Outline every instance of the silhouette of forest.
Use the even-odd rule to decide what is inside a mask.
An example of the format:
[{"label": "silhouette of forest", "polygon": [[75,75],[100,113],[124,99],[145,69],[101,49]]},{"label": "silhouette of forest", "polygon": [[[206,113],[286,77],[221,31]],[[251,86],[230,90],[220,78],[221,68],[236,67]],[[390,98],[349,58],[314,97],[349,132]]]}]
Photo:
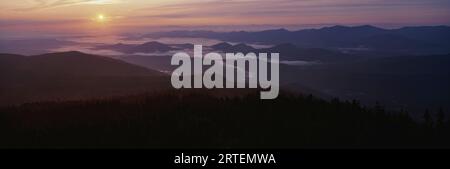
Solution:
[{"label": "silhouette of forest", "polygon": [[61,101],[32,103],[0,108],[0,147],[7,148],[450,148],[450,125],[443,109],[424,111],[424,120],[413,120],[405,109],[398,112],[387,111],[380,105],[373,107],[364,107],[356,101],[324,100],[308,95],[282,93],[276,100],[259,100],[259,92],[250,92],[242,96],[219,97],[210,91],[188,91],[150,93],[121,97],[74,101]]}]

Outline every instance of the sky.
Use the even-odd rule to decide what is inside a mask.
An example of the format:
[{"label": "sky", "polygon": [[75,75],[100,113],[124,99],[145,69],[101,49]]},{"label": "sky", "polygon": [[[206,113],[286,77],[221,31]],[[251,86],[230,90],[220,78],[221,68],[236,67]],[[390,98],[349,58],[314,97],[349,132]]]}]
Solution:
[{"label": "sky", "polygon": [[98,33],[105,33],[143,31],[153,29],[162,29],[169,26],[182,28],[187,27],[217,27],[255,27],[267,25],[278,27],[322,25],[356,25],[369,24],[383,26],[438,25],[450,25],[450,0],[445,0],[16,0],[0,2],[0,35],[13,33],[20,34],[48,32],[59,33],[79,33],[83,32]]}]

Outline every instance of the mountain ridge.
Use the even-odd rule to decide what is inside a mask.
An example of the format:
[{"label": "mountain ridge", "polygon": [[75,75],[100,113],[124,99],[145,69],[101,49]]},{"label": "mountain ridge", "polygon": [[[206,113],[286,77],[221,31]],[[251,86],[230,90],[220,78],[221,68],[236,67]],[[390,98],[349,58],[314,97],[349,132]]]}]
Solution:
[{"label": "mountain ridge", "polygon": [[19,104],[40,101],[83,99],[124,95],[136,93],[149,92],[168,88],[169,77],[166,74],[119,60],[101,56],[87,54],[75,51],[70,51],[32,56],[15,55],[7,54],[0,54],[0,95],[0,106]]},{"label": "mountain ridge", "polygon": [[20,61],[14,65],[8,65],[12,68],[14,68],[18,71],[24,73],[30,73],[35,75],[52,76],[66,75],[89,76],[131,76],[162,75],[161,73],[128,63],[122,61],[102,56],[87,54],[77,51],[68,51],[66,52],[61,52],[30,56],[16,55],[2,54],[2,62],[8,62],[8,60],[20,58]]},{"label": "mountain ridge", "polygon": [[[221,32],[207,31],[179,31],[159,32],[142,35],[141,38],[183,37],[191,37],[216,39],[229,42],[270,44],[270,45],[286,43],[292,43],[298,46],[308,48],[342,49],[340,48],[354,49],[353,52],[358,51],[357,48],[365,48],[393,55],[406,54],[444,54],[450,52],[450,26],[424,26],[408,27],[393,29],[385,29],[369,25],[353,26],[345,26],[337,25],[335,26],[313,29],[306,29],[291,31],[284,29],[276,29],[252,32],[244,31]],[[372,42],[366,40],[377,41],[376,45]],[[401,41],[405,43],[395,43]]]}]

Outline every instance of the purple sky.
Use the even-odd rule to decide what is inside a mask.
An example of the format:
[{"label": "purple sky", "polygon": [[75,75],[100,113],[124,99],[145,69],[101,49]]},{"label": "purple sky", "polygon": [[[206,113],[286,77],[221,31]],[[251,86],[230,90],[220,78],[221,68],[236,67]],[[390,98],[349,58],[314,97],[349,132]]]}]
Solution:
[{"label": "purple sky", "polygon": [[157,30],[169,28],[216,29],[257,29],[283,27],[295,29],[333,25],[355,25],[370,24],[385,27],[394,27],[418,25],[450,25],[450,0],[444,0],[155,0],[151,1],[147,0],[23,0],[19,1],[4,1],[0,7],[0,35],[19,34],[62,33],[94,33],[98,34],[105,33],[128,32]]}]

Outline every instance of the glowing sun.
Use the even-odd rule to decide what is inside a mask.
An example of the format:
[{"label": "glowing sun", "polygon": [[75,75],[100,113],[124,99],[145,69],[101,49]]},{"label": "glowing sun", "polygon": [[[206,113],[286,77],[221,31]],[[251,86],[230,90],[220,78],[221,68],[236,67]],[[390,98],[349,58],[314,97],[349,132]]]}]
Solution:
[{"label": "glowing sun", "polygon": [[105,22],[109,19],[103,14],[97,14],[97,15],[94,20],[101,23]]}]

